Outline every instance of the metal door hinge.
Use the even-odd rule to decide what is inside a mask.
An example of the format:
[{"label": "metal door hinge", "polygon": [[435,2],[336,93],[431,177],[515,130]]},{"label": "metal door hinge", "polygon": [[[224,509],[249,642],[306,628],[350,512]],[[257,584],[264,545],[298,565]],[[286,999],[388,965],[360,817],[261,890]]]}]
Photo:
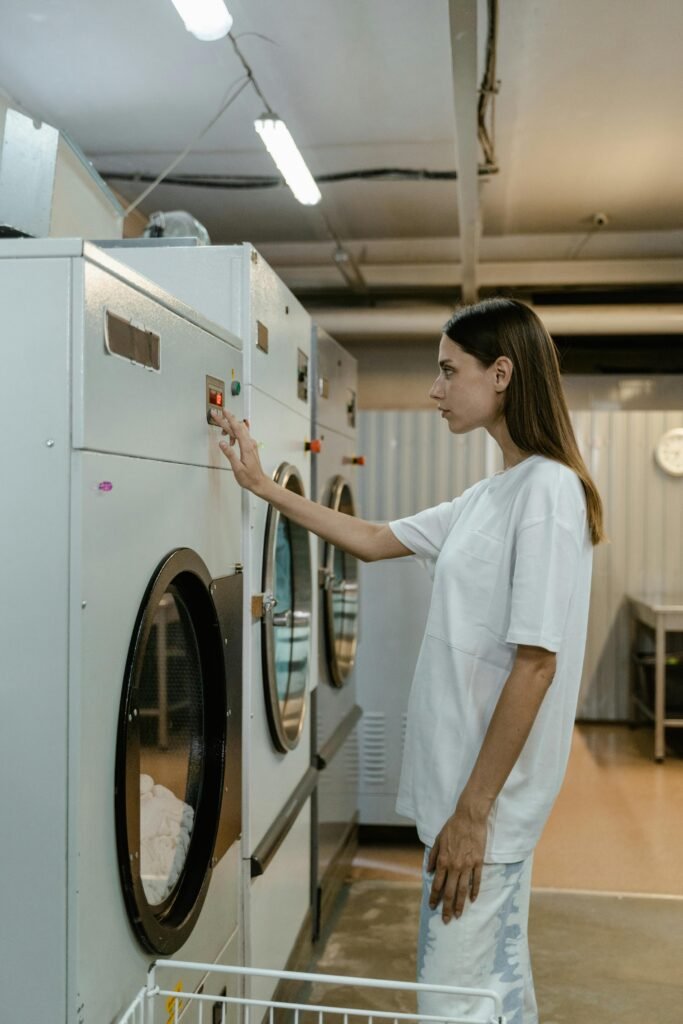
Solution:
[{"label": "metal door hinge", "polygon": [[251,610],[253,619],[263,619],[267,613],[273,609],[277,603],[276,599],[272,593],[260,593],[252,596],[251,601]]}]

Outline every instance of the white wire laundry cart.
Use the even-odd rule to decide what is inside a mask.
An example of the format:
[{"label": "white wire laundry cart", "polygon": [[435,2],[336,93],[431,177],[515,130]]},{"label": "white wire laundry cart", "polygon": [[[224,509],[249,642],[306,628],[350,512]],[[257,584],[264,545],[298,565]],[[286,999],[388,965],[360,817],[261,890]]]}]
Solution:
[{"label": "white wire laundry cart", "polygon": [[[171,960],[157,960],[149,969],[147,981],[123,1016],[119,1018],[118,1024],[506,1024],[500,996],[492,990],[456,987],[300,972],[278,971]],[[210,975],[214,980],[221,976],[241,980],[267,978],[286,983],[285,991],[302,991],[311,986],[333,986],[337,999],[341,990],[359,989],[374,996],[421,993],[458,996],[465,1002],[477,1000],[487,1006],[482,1016],[427,1016],[423,1013],[371,1009],[350,1005],[327,1005],[313,1001],[267,1000],[227,994],[227,986],[217,995],[204,992],[204,982]],[[197,982],[194,991],[179,991],[164,984],[164,979],[179,971],[196,973]],[[356,992],[355,1003],[361,1002]],[[241,992],[245,985],[237,985]]]}]

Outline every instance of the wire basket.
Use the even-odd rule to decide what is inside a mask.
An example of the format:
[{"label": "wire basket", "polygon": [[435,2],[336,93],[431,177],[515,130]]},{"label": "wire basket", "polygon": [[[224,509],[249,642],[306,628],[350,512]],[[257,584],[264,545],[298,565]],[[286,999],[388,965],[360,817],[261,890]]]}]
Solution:
[{"label": "wire basket", "polygon": [[[405,1024],[506,1024],[500,996],[492,990],[443,986],[311,973],[278,971],[171,960],[158,960],[150,967],[146,983],[117,1024]],[[244,990],[248,979],[268,978],[299,994],[307,986],[320,985],[333,986],[338,997],[340,989],[360,989],[367,993],[424,994],[452,995],[464,1001],[476,999],[488,1004],[484,1017],[439,1016],[363,1008],[357,1005],[326,1005],[289,999],[268,1000],[228,994],[225,986],[219,995],[204,992],[204,982],[210,974],[214,981],[222,976],[237,978],[237,989]],[[180,991],[163,985],[164,974],[168,971],[197,974],[197,986],[194,991]]]}]

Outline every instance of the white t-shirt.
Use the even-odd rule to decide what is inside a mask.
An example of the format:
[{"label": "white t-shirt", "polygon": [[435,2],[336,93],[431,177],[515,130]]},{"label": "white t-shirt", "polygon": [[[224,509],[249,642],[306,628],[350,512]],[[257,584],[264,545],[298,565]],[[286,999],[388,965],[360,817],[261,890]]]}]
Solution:
[{"label": "white t-shirt", "polygon": [[566,466],[537,454],[469,488],[458,498],[389,524],[393,532],[406,547],[428,562],[434,577],[428,620],[411,690],[397,812],[415,820],[421,841],[431,846],[456,805],[479,753],[492,713],[515,661],[517,644],[537,645],[557,654],[557,669],[525,745],[489,815],[485,861],[506,863],[525,859],[533,850],[561,785],[567,763],[578,696],[586,638],[593,549],[588,530],[585,494],[579,477]]}]

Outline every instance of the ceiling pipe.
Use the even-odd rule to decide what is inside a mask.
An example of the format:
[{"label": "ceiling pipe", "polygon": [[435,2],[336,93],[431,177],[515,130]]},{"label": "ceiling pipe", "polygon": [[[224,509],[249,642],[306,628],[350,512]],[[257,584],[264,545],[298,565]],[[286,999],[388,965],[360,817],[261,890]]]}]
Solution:
[{"label": "ceiling pipe", "polygon": [[455,121],[455,147],[456,151],[458,214],[462,269],[462,301],[468,304],[476,302],[478,297],[477,268],[481,230],[479,168],[477,50],[477,0],[449,0],[449,19],[451,43],[452,75]]},{"label": "ceiling pipe", "polygon": [[[645,304],[639,305],[533,307],[552,335],[635,335],[644,334],[683,335],[683,304]],[[408,307],[366,308],[320,308],[311,310],[312,318],[340,341],[349,340],[398,341],[432,339],[439,334],[443,325],[453,312],[453,308],[444,303]]]},{"label": "ceiling pipe", "polygon": [[[683,284],[683,259],[677,258],[565,261],[553,260],[485,262],[478,264],[478,277],[480,286],[490,288],[525,288],[580,287],[655,286]],[[462,264],[453,262],[391,263],[372,262],[362,264],[361,287],[354,290],[367,292],[371,289],[442,288],[457,288],[462,280]],[[336,275],[330,274],[329,264],[271,262],[273,267],[292,290],[327,290],[334,287],[343,288],[346,281],[337,281]]]}]

